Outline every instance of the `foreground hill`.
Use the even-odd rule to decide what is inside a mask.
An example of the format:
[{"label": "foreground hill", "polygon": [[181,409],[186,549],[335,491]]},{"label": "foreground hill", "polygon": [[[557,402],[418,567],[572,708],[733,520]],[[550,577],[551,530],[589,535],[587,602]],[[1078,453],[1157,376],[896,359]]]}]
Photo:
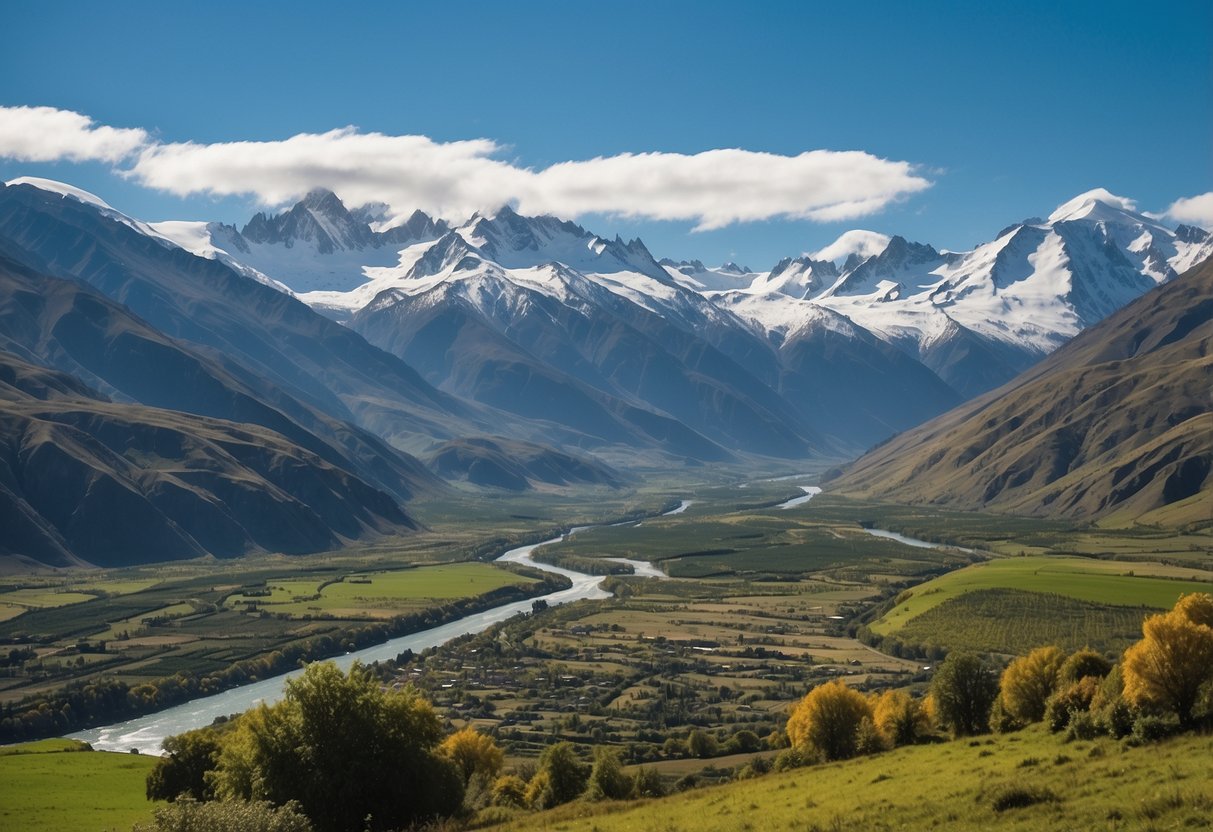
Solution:
[{"label": "foreground hill", "polygon": [[761,830],[926,830],[1013,829],[1017,830],[1203,828],[1213,807],[1207,762],[1213,752],[1213,737],[1188,735],[1145,747],[1129,748],[1107,738],[1067,744],[1037,727],[1017,733],[929,745],[909,746],[878,755],[780,773],[638,803],[573,803],[538,815],[526,813],[499,829],[615,832],[653,830],[668,832],[745,832]]},{"label": "foreground hill", "polygon": [[1213,263],[1206,262],[1170,283],[1153,290],[1090,329],[1009,384],[898,437],[860,458],[831,489],[839,492],[913,503],[930,503],[1034,515],[1182,524],[1213,521],[1213,313]]},{"label": "foreground hill", "polygon": [[391,496],[279,434],[266,428],[144,406],[111,402],[69,375],[26,362],[0,350],[0,515],[4,531],[0,538],[0,558],[58,566],[83,564],[116,566],[206,555],[233,556],[257,550],[291,553],[320,551],[368,535],[406,532],[417,527]]}]

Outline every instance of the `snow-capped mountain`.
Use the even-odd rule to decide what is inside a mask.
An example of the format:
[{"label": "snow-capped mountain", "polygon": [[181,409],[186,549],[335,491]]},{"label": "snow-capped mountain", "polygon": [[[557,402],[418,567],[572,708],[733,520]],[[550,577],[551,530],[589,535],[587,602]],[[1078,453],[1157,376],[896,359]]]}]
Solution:
[{"label": "snow-capped mountain", "polygon": [[289,210],[276,215],[256,214],[242,229],[219,223],[152,222],[151,228],[197,255],[240,265],[301,295],[314,292],[346,293],[364,285],[377,269],[397,266],[400,248],[414,243],[434,241],[447,231],[446,223],[417,211],[403,224],[381,229],[385,214],[384,206],[364,206],[351,213],[333,192],[317,188]]},{"label": "snow-capped mountain", "polygon": [[965,252],[943,251],[896,236],[886,239],[878,252],[862,258],[860,252],[882,242],[878,235],[849,233],[813,256],[784,261],[743,289],[708,292],[716,302],[766,329],[775,339],[784,339],[819,320],[817,308],[830,309],[925,363],[960,391],[971,396],[1005,380],[1156,285],[1213,255],[1213,243],[1207,233],[1187,226],[1175,231],[1136,211],[1132,202],[1097,188],[1059,206],[1046,220],[1030,219],[1007,228],[992,241]]},{"label": "snow-capped mountain", "polygon": [[349,209],[330,191],[314,191],[284,213],[256,216],[242,229],[215,223],[143,223],[124,217],[125,224],[165,245],[181,247],[291,294],[413,366],[433,385],[589,447],[660,445],[672,453],[705,460],[736,450],[785,457],[859,449],[1001,384],[1083,329],[1213,253],[1211,236],[1191,226],[1172,230],[1136,210],[1130,201],[1096,189],[1059,206],[1049,217],[1017,223],[971,251],[956,252],[869,231],[850,231],[819,251],[786,258],[762,273],[731,263],[712,268],[699,261],[657,261],[641,241],[606,238],[555,217],[525,217],[507,207],[453,224],[418,213],[395,225],[382,205]]}]

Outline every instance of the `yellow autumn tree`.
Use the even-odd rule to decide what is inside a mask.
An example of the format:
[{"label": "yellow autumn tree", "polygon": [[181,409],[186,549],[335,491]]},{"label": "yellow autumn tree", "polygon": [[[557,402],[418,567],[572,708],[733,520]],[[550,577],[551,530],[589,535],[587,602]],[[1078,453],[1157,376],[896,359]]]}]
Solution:
[{"label": "yellow autumn tree", "polygon": [[876,727],[890,744],[897,746],[911,744],[921,735],[929,731],[929,720],[920,703],[903,691],[895,690],[886,690],[873,703],[873,719]]},{"label": "yellow autumn tree", "polygon": [[1204,685],[1213,683],[1213,595],[1205,593],[1182,595],[1170,612],[1150,616],[1143,624],[1143,639],[1125,651],[1123,663],[1124,698],[1138,707],[1151,706],[1174,712],[1183,728],[1191,727],[1195,721],[1193,712]]},{"label": "yellow autumn tree", "polygon": [[787,733],[793,749],[829,760],[845,759],[855,755],[858,745],[858,730],[864,719],[872,720],[873,715],[871,703],[861,694],[848,688],[840,678],[819,686],[808,693],[795,708],[787,725]]},{"label": "yellow autumn tree", "polygon": [[1065,654],[1056,646],[1044,646],[1036,649],[1010,663],[1003,672],[1000,681],[1000,697],[1003,709],[1014,718],[1024,723],[1038,722],[1043,718],[1047,701],[1057,687],[1059,672],[1065,662]]},{"label": "yellow autumn tree", "polygon": [[450,759],[460,771],[466,784],[474,775],[481,774],[489,781],[497,776],[503,766],[504,754],[491,737],[480,733],[469,725],[446,738],[439,747],[439,752]]}]

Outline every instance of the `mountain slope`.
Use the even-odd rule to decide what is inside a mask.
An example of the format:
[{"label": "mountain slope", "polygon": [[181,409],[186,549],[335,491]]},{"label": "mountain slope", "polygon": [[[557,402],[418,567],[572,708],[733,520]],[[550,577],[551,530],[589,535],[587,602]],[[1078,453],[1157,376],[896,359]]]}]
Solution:
[{"label": "mountain slope", "polygon": [[0,239],[7,240],[6,253],[39,272],[83,281],[129,309],[159,331],[198,350],[211,351],[243,369],[245,384],[264,383],[338,420],[353,422],[402,446],[427,447],[436,438],[483,431],[472,423],[483,417],[465,403],[434,389],[402,361],[367,344],[360,336],[318,314],[294,298],[236,272],[219,261],[198,257],[147,231],[138,229],[91,204],[30,185],[9,185],[0,190]]},{"label": "mountain slope", "polygon": [[155,408],[110,402],[71,376],[29,363],[0,350],[0,556],[53,566],[84,565],[115,566],[209,555],[228,557],[258,550],[289,553],[321,551],[361,537],[404,533],[417,527],[389,495],[268,429]]},{"label": "mountain slope", "polygon": [[1153,290],[1085,332],[1009,384],[890,441],[856,461],[830,490],[911,503],[935,503],[1034,515],[1203,524],[1213,523],[1213,270],[1213,262],[1206,262],[1175,280]]},{"label": "mountain slope", "polygon": [[7,243],[0,238],[0,347],[30,362],[54,367],[113,399],[260,426],[279,433],[297,445],[403,499],[442,487],[420,462],[392,448],[373,435],[331,417],[313,405],[303,402],[217,353],[198,349],[164,335],[123,307],[81,283],[38,274],[10,260],[3,254]]},{"label": "mountain slope", "polygon": [[442,477],[449,480],[460,479],[476,485],[516,491],[529,490],[536,486],[560,486],[575,484],[618,486],[621,482],[617,473],[602,464],[542,446],[497,438],[475,437],[445,443],[436,450],[430,461],[431,467]]}]

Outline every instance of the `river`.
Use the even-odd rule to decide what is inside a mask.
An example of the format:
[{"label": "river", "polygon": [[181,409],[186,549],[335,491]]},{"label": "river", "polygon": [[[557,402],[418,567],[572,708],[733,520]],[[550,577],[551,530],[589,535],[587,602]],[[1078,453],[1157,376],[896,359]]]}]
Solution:
[{"label": "river", "polygon": [[[69,737],[89,742],[96,750],[129,751],[132,747],[147,753],[159,753],[164,738],[211,724],[216,717],[242,712],[261,702],[272,703],[283,697],[285,681],[302,671],[291,672],[184,703],[168,709],[115,724],[74,733]],[[385,643],[346,654],[331,660],[344,670],[357,661],[367,663],[392,659],[405,650],[417,652],[443,644],[463,635],[481,632],[522,612],[530,612],[535,601],[542,600],[553,606],[579,600],[608,598],[611,594],[601,586],[605,576],[590,575],[535,561],[531,554],[539,547],[558,542],[590,526],[573,528],[568,534],[538,543],[509,550],[498,558],[499,562],[521,564],[569,578],[571,587],[547,595],[506,604],[427,630],[389,640]],[[640,576],[666,576],[647,562],[626,560]]]},{"label": "river", "polygon": [[[417,652],[440,645],[466,634],[479,633],[522,612],[530,612],[535,601],[542,600],[553,606],[579,600],[608,598],[612,594],[602,587],[604,576],[591,575],[537,561],[531,556],[537,548],[558,542],[593,526],[574,527],[566,534],[538,543],[511,549],[498,558],[498,562],[520,564],[567,577],[573,583],[568,589],[495,607],[437,627],[397,638],[331,659],[342,669],[347,669],[356,661],[367,663],[392,659],[405,650]],[[259,703],[273,703],[282,697],[286,680],[302,672],[294,671],[188,702],[165,710],[119,723],[73,733],[70,737],[88,742],[97,750],[126,751],[135,748],[147,753],[158,753],[166,737],[211,724],[216,717],[243,712]],[[666,574],[649,562],[622,558],[608,559],[630,565],[638,577],[666,578]],[[864,529],[868,533],[914,546],[936,548],[940,545],[877,529]],[[808,502],[822,490],[814,486],[799,486],[805,493],[775,507],[779,509],[790,509]],[[692,503],[684,499],[669,515],[682,514]]]}]

